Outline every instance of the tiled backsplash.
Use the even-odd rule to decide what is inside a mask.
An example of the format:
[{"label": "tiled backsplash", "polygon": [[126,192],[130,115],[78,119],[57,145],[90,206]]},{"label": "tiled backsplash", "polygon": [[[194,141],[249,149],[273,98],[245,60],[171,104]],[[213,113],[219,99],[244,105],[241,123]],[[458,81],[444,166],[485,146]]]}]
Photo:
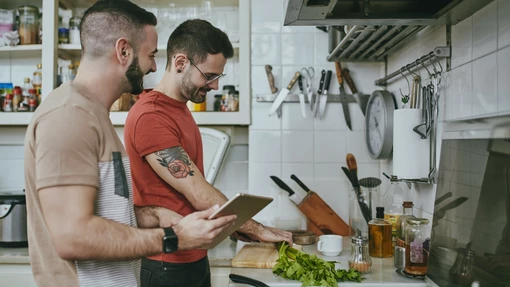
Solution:
[{"label": "tiled backsplash", "polygon": [[[249,193],[271,196],[276,199],[255,218],[270,223],[275,218],[303,218],[300,212],[288,198],[288,194],[273,183],[269,176],[274,175],[280,177],[294,190],[301,192],[301,188],[289,178],[291,174],[295,174],[310,188],[318,193],[344,220],[348,222],[348,198],[350,186],[340,166],[346,166],[345,157],[349,151],[357,157],[359,177],[379,176],[379,163],[369,158],[365,147],[364,132],[364,116],[357,104],[349,104],[353,131],[349,131],[345,123],[341,103],[328,103],[324,120],[314,119],[307,105],[307,119],[302,118],[299,103],[283,103],[281,119],[275,115],[269,116],[269,110],[272,103],[262,103],[255,100],[256,96],[271,94],[264,66],[269,63],[272,67],[276,86],[280,89],[286,86],[296,72],[305,67],[311,67],[315,69],[314,91],[317,91],[321,69],[335,71],[335,65],[325,60],[328,53],[328,34],[312,26],[302,27],[284,27],[283,22],[287,1],[279,0],[251,1],[252,25],[252,121],[249,133]],[[342,63],[343,67],[349,69],[359,91],[368,94],[379,88],[374,85],[374,80],[380,77],[383,69],[383,63]],[[333,73],[329,91],[333,94],[339,94],[339,85]],[[299,90],[296,84],[290,92],[295,95]],[[346,92],[351,93],[346,84]]]},{"label": "tiled backsplash", "polygon": [[[470,17],[451,27],[452,55],[451,61],[452,70],[443,74],[440,95],[439,129],[441,134],[443,122],[469,119],[508,114],[510,113],[510,83],[509,79],[510,71],[510,16],[510,0],[498,0],[491,3]],[[411,42],[394,53],[388,60],[388,71],[392,72],[415,60],[431,51],[434,47],[446,45],[446,26],[425,30],[420,38]],[[436,187],[432,185],[413,185],[410,193],[415,205],[415,211],[420,215],[431,219],[434,208],[434,200]],[[400,99],[400,87],[404,93],[408,91],[407,84],[403,77],[388,86],[388,90]],[[381,172],[392,173],[392,161],[381,161]],[[426,70],[421,68],[420,72],[424,79],[428,78]],[[387,182],[383,181],[382,191],[386,189]],[[445,60],[441,64],[445,69]],[[439,135],[438,144],[442,140]]]}]

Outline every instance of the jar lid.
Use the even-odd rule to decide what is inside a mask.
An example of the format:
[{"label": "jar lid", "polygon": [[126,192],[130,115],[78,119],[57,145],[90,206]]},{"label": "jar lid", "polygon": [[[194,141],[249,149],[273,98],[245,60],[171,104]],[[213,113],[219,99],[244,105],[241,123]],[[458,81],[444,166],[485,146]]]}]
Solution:
[{"label": "jar lid", "polygon": [[414,205],[412,201],[404,201],[402,204],[403,207],[408,208],[412,208]]},{"label": "jar lid", "polygon": [[68,28],[59,28],[58,31],[59,33],[63,33],[68,32]]},{"label": "jar lid", "polygon": [[18,11],[21,12],[35,12],[39,13],[39,8],[34,6],[29,5],[26,5],[18,7]]},{"label": "jar lid", "polygon": [[351,242],[354,244],[359,245],[363,245],[363,244],[368,242],[368,239],[365,237],[358,236],[354,236],[351,238]]},{"label": "jar lid", "polygon": [[410,218],[406,219],[407,224],[412,225],[427,225],[429,222],[429,220],[425,218]]},{"label": "jar lid", "polygon": [[36,89],[29,89],[28,92],[30,93],[34,93],[35,94],[36,93]]},{"label": "jar lid", "polygon": [[218,94],[213,97],[218,98],[220,98],[224,96],[222,94]]},{"label": "jar lid", "polygon": [[235,90],[235,86],[233,85],[224,85],[223,88],[223,90]]}]

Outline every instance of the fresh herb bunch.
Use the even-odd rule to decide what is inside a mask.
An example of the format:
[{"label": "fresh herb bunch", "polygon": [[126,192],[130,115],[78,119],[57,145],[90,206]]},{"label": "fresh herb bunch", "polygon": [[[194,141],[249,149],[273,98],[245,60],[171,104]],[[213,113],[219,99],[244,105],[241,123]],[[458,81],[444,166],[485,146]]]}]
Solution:
[{"label": "fresh herb bunch", "polygon": [[341,269],[335,270],[335,262],[329,262],[319,258],[315,255],[310,255],[289,246],[289,243],[283,242],[279,247],[279,258],[273,269],[273,273],[287,279],[297,280],[302,282],[302,287],[316,286],[333,287],[338,286],[338,282],[348,281],[361,282],[361,273],[352,268],[348,270]]}]

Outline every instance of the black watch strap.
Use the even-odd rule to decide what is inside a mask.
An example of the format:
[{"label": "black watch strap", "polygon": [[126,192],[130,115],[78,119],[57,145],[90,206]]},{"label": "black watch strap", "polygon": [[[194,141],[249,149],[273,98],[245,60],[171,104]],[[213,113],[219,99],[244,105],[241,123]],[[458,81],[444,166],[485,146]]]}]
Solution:
[{"label": "black watch strap", "polygon": [[169,227],[168,228],[164,228],[164,232],[165,234],[163,238],[163,252],[166,253],[172,253],[177,251],[178,249],[178,238],[173,229],[174,228]]}]

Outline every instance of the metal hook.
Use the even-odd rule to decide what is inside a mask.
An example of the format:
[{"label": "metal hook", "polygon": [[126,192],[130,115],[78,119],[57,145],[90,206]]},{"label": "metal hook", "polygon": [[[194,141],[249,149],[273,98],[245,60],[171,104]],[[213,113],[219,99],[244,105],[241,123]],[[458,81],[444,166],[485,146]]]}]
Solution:
[{"label": "metal hook", "polygon": [[419,68],[420,59],[418,59],[415,61],[415,65],[416,71],[418,71],[420,79],[421,77],[421,72]]},{"label": "metal hook", "polygon": [[435,66],[432,60],[432,53],[430,53],[429,56],[429,60],[431,64],[433,67],[434,73],[437,74],[438,72],[438,71]]},{"label": "metal hook", "polygon": [[401,90],[401,88],[399,88],[400,93],[403,98],[408,97],[409,97],[411,91],[410,88],[410,83],[408,79],[403,72],[404,67],[403,66],[400,70],[400,74],[406,79],[408,86],[409,93],[406,95],[403,94]]},{"label": "metal hook", "polygon": [[409,69],[408,65],[405,66],[407,70],[410,74],[415,76],[420,77],[420,75],[416,74]]},{"label": "metal hook", "polygon": [[429,78],[432,78],[433,76],[430,72],[426,66],[426,64],[425,66],[422,60],[420,60],[420,64],[424,67],[422,68],[425,68],[429,76]]}]

